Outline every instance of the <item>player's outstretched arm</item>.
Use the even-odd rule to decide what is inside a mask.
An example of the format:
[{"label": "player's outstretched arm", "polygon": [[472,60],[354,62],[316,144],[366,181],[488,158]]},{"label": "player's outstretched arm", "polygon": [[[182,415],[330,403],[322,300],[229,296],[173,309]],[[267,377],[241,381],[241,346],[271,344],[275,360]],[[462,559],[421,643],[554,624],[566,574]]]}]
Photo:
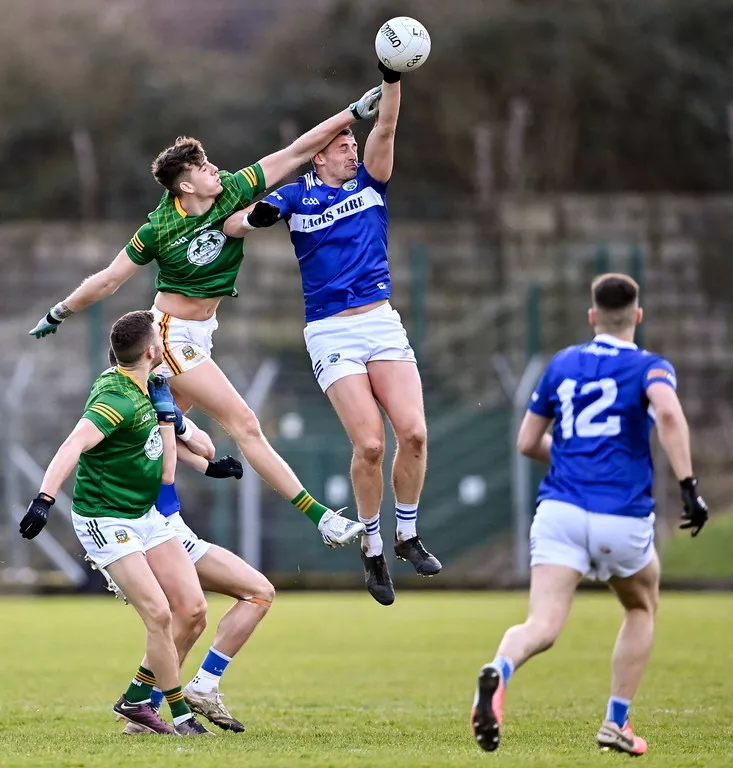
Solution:
[{"label": "player's outstretched arm", "polygon": [[377,86],[367,92],[358,100],[345,109],[319,124],[298,138],[287,147],[263,158],[259,162],[267,188],[273,186],[292,173],[328,144],[343,130],[359,119],[368,119],[376,116],[381,95],[381,86]]},{"label": "player's outstretched arm", "polygon": [[190,419],[181,414],[182,428],[181,430],[176,422],[176,433],[179,443],[179,448],[184,444],[192,454],[209,460],[214,458],[215,454],[215,448],[210,436]]},{"label": "player's outstretched arm", "polygon": [[31,502],[25,515],[21,521],[19,528],[21,535],[28,540],[36,537],[45,527],[50,509],[61,486],[75,468],[82,453],[86,452],[102,441],[105,436],[90,420],[82,418],[58,450],[48,467],[43,479],[38,496]]},{"label": "player's outstretched arm", "polygon": [[123,249],[109,266],[89,277],[71,294],[64,300],[53,306],[29,333],[39,339],[56,332],[59,326],[66,318],[111,295],[140,268],[130,258]]},{"label": "player's outstretched arm", "polygon": [[249,232],[255,229],[268,227],[272,226],[280,220],[280,209],[275,205],[264,199],[244,209],[236,212],[226,219],[222,229],[227,236],[237,238],[242,238]]},{"label": "player's outstretched arm", "polygon": [[679,482],[684,511],[680,528],[685,529],[692,529],[692,535],[696,536],[707,522],[708,516],[708,507],[704,500],[697,492],[698,482],[693,472],[688,424],[675,389],[666,382],[654,382],[647,387],[646,394],[654,410],[656,427],[660,442],[667,456],[673,471]]},{"label": "player's outstretched arm", "polygon": [[388,182],[392,174],[394,159],[394,142],[400,106],[401,96],[399,73],[389,70],[380,62],[378,66],[383,73],[382,96],[379,107],[379,113],[374,126],[367,139],[364,151],[364,165],[369,174],[376,180],[383,183]]},{"label": "player's outstretched arm", "polygon": [[228,455],[216,460],[209,460],[202,456],[194,453],[189,449],[187,445],[178,443],[178,458],[183,462],[199,472],[209,477],[217,479],[221,479],[233,477],[237,479],[241,479],[243,475],[243,470],[241,462],[233,457]]},{"label": "player's outstretched arm", "polygon": [[528,457],[549,465],[552,445],[552,437],[546,432],[552,420],[527,410],[517,436],[517,448],[519,452]]}]

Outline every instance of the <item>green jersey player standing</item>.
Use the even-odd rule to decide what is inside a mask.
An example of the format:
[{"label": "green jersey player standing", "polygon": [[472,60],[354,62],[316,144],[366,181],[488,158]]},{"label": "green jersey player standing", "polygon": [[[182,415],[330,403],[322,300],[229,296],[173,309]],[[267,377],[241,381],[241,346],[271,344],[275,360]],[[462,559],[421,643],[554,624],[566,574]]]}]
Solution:
[{"label": "green jersey player standing", "polygon": [[[78,464],[72,503],[72,520],[76,534],[94,564],[107,570],[139,613],[147,631],[146,658],[128,689],[114,705],[114,711],[123,718],[155,733],[197,735],[209,733],[192,715],[181,690],[178,657],[174,636],[200,634],[205,623],[206,604],[194,567],[176,533],[155,506],[166,461],[176,463],[173,402],[167,385],[154,404],[148,395],[148,379],[151,371],[161,363],[164,348],[152,312],[136,311],[123,316],[114,325],[109,338],[119,364],[101,375],[95,382],[81,419],[54,456],[45,473],[38,496],[33,500],[20,524],[21,536],[30,540],[42,532],[59,488]],[[150,691],[156,680],[168,700],[174,720],[173,727],[161,719],[150,703]],[[176,603],[176,615],[172,615],[171,604]]]},{"label": "green jersey player standing", "polygon": [[[364,530],[364,524],[343,518],[315,500],[265,438],[256,417],[211,357],[213,331],[217,328],[216,311],[223,296],[236,296],[235,280],[243,257],[241,240],[229,238],[221,231],[227,216],[250,203],[262,191],[285,178],[357,119],[375,117],[382,88],[377,87],[364,94],[360,99],[295,140],[292,144],[233,174],[220,170],[209,161],[201,144],[195,139],[182,137],[158,156],[152,166],[153,175],[166,190],[157,208],[108,267],[88,278],[79,288],[52,308],[29,333],[39,339],[55,332],[64,319],[113,293],[142,266],[156,260],[159,270],[153,312],[162,337],[164,351],[161,372],[169,379],[177,402],[184,411],[194,405],[213,417],[232,435],[248,462],[270,485],[316,523],[327,546],[341,546],[357,538]],[[248,217],[249,228],[272,224],[273,207],[260,202]]]}]

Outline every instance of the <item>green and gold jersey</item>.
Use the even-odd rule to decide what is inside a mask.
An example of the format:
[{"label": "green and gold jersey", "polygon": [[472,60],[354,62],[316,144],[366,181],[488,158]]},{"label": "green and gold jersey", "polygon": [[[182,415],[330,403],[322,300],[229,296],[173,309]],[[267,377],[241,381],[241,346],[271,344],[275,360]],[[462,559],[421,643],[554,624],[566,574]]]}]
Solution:
[{"label": "green and gold jersey", "polygon": [[219,171],[223,189],[209,211],[199,216],[188,216],[177,197],[166,191],[157,207],[148,217],[148,222],[140,228],[126,247],[127,254],[134,263],[141,265],[157,261],[159,270],[155,285],[158,290],[193,297],[237,296],[235,282],[243,257],[243,245],[240,239],[228,238],[222,231],[224,221],[234,212],[245,207],[259,194],[265,190],[265,179],[259,163],[233,173]]},{"label": "green and gold jersey", "polygon": [[98,377],[93,386],[82,417],[88,419],[105,435],[105,439],[81,456],[78,465],[72,503],[73,512],[85,517],[138,518],[146,514],[156,501],[161,486],[163,445],[155,411],[147,394],[130,376],[116,368],[110,368]]}]

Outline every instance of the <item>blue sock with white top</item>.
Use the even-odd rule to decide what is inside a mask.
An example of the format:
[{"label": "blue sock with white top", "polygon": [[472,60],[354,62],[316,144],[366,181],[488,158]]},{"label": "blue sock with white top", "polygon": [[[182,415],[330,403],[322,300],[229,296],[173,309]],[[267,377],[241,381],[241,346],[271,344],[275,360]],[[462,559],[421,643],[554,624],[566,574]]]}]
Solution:
[{"label": "blue sock with white top", "polygon": [[627,723],[631,701],[619,697],[611,696],[608,703],[606,719],[615,723],[622,729]]}]

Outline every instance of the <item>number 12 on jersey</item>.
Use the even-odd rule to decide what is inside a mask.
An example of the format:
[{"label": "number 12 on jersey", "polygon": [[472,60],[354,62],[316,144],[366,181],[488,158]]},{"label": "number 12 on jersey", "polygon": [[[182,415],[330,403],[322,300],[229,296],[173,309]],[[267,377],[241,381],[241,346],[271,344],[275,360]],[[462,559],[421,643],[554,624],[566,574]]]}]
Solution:
[{"label": "number 12 on jersey", "polygon": [[619,434],[621,430],[620,416],[609,416],[603,421],[594,420],[615,403],[618,393],[618,388],[614,379],[606,378],[584,384],[577,394],[586,395],[599,391],[601,396],[575,414],[574,399],[576,395],[577,380],[566,378],[556,390],[561,405],[561,431],[563,439],[567,440],[575,436],[583,438],[593,438],[603,436],[614,436]]}]

